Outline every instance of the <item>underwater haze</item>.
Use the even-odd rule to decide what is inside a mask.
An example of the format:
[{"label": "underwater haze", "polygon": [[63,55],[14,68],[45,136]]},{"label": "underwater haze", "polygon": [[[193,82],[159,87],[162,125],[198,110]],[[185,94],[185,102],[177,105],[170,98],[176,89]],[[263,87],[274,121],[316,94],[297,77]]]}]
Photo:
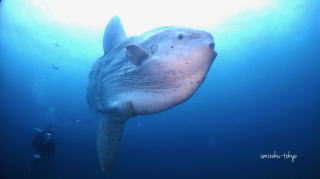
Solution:
[{"label": "underwater haze", "polygon": [[[27,178],[56,179],[60,178],[167,179],[256,178],[320,178],[320,15],[320,1],[304,0],[243,0],[207,1],[201,0],[191,3],[184,1],[114,1],[54,0],[50,1],[30,0],[0,0],[0,94],[1,98],[0,121],[0,179]],[[97,154],[96,145],[97,126],[102,117],[89,109],[86,99],[89,72],[96,59],[103,55],[102,40],[105,25],[114,15],[118,15],[122,21],[128,36],[140,34],[151,29],[169,25],[192,27],[210,32],[214,37],[218,55],[202,85],[192,97],[184,103],[157,114],[137,116],[127,121],[124,132],[117,162],[111,174],[107,175],[102,171]],[[44,128],[49,124],[53,126],[53,133],[56,143],[56,153],[47,160],[34,163],[32,143],[36,133],[32,128]]]}]

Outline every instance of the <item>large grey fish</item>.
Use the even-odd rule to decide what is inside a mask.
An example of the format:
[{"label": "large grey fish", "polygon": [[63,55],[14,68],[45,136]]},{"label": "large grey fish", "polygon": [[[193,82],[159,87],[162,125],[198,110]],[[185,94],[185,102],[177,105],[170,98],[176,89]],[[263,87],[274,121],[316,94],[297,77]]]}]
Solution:
[{"label": "large grey fish", "polygon": [[103,115],[103,117],[98,128],[97,141],[97,149],[100,162],[103,170],[108,173],[111,172],[115,162],[123,131],[123,127],[126,121],[133,116],[160,112],[183,102],[190,98],[204,80],[209,69],[217,54],[214,49],[215,44],[212,36],[207,32],[188,28],[178,27],[163,27],[152,30],[137,36],[127,38],[119,18],[116,15],[108,24],[105,30],[103,42],[104,55],[97,60],[90,71],[87,98],[90,108]]}]

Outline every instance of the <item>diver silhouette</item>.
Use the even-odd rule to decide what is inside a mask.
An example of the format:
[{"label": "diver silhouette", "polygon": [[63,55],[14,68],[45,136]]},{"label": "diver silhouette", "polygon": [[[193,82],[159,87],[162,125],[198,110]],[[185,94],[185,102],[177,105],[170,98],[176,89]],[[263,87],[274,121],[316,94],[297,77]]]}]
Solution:
[{"label": "diver silhouette", "polygon": [[32,142],[32,146],[34,150],[33,156],[28,165],[27,168],[28,177],[31,178],[47,178],[47,176],[53,169],[52,160],[49,159],[55,154],[56,144],[55,137],[52,131],[52,126],[50,123],[47,127],[42,129],[38,128],[33,128],[33,129],[36,133]]},{"label": "diver silhouette", "polygon": [[50,156],[54,155],[55,151],[56,144],[52,131],[52,126],[50,125],[48,125],[45,129],[33,128],[37,133],[34,138],[33,143],[32,141],[32,146],[34,149],[33,159],[34,158],[36,160],[48,159]]}]

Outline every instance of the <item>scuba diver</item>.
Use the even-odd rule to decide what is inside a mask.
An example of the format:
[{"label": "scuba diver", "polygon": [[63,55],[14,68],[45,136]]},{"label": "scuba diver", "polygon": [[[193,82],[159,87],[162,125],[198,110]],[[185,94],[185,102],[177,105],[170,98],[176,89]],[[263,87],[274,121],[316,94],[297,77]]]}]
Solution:
[{"label": "scuba diver", "polygon": [[52,165],[51,167],[52,160],[48,160],[54,155],[55,152],[56,144],[55,138],[52,132],[52,125],[49,124],[46,128],[42,129],[37,128],[33,128],[33,129],[36,133],[32,142],[32,147],[34,148],[34,152],[32,158],[29,163],[27,167],[28,177],[31,178],[46,178],[48,177],[42,175],[47,174],[52,170]]},{"label": "scuba diver", "polygon": [[36,160],[47,159],[55,153],[55,149],[56,143],[53,137],[53,135],[51,131],[51,126],[50,126],[45,129],[45,130],[37,128],[33,128],[37,133],[32,143],[32,145],[35,151],[33,155],[33,158]]}]

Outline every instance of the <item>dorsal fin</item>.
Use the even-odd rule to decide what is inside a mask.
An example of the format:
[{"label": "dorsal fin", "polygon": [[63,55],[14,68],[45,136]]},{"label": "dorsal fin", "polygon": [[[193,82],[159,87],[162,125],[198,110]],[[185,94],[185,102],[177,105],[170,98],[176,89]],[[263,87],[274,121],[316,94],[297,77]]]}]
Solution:
[{"label": "dorsal fin", "polygon": [[133,64],[138,65],[142,64],[148,56],[148,53],[143,48],[133,44],[128,44],[126,47],[126,53],[127,57],[131,60]]},{"label": "dorsal fin", "polygon": [[114,16],[109,22],[106,27],[104,32],[103,43],[104,54],[106,54],[118,43],[126,38],[126,35],[119,17],[118,16]]}]

